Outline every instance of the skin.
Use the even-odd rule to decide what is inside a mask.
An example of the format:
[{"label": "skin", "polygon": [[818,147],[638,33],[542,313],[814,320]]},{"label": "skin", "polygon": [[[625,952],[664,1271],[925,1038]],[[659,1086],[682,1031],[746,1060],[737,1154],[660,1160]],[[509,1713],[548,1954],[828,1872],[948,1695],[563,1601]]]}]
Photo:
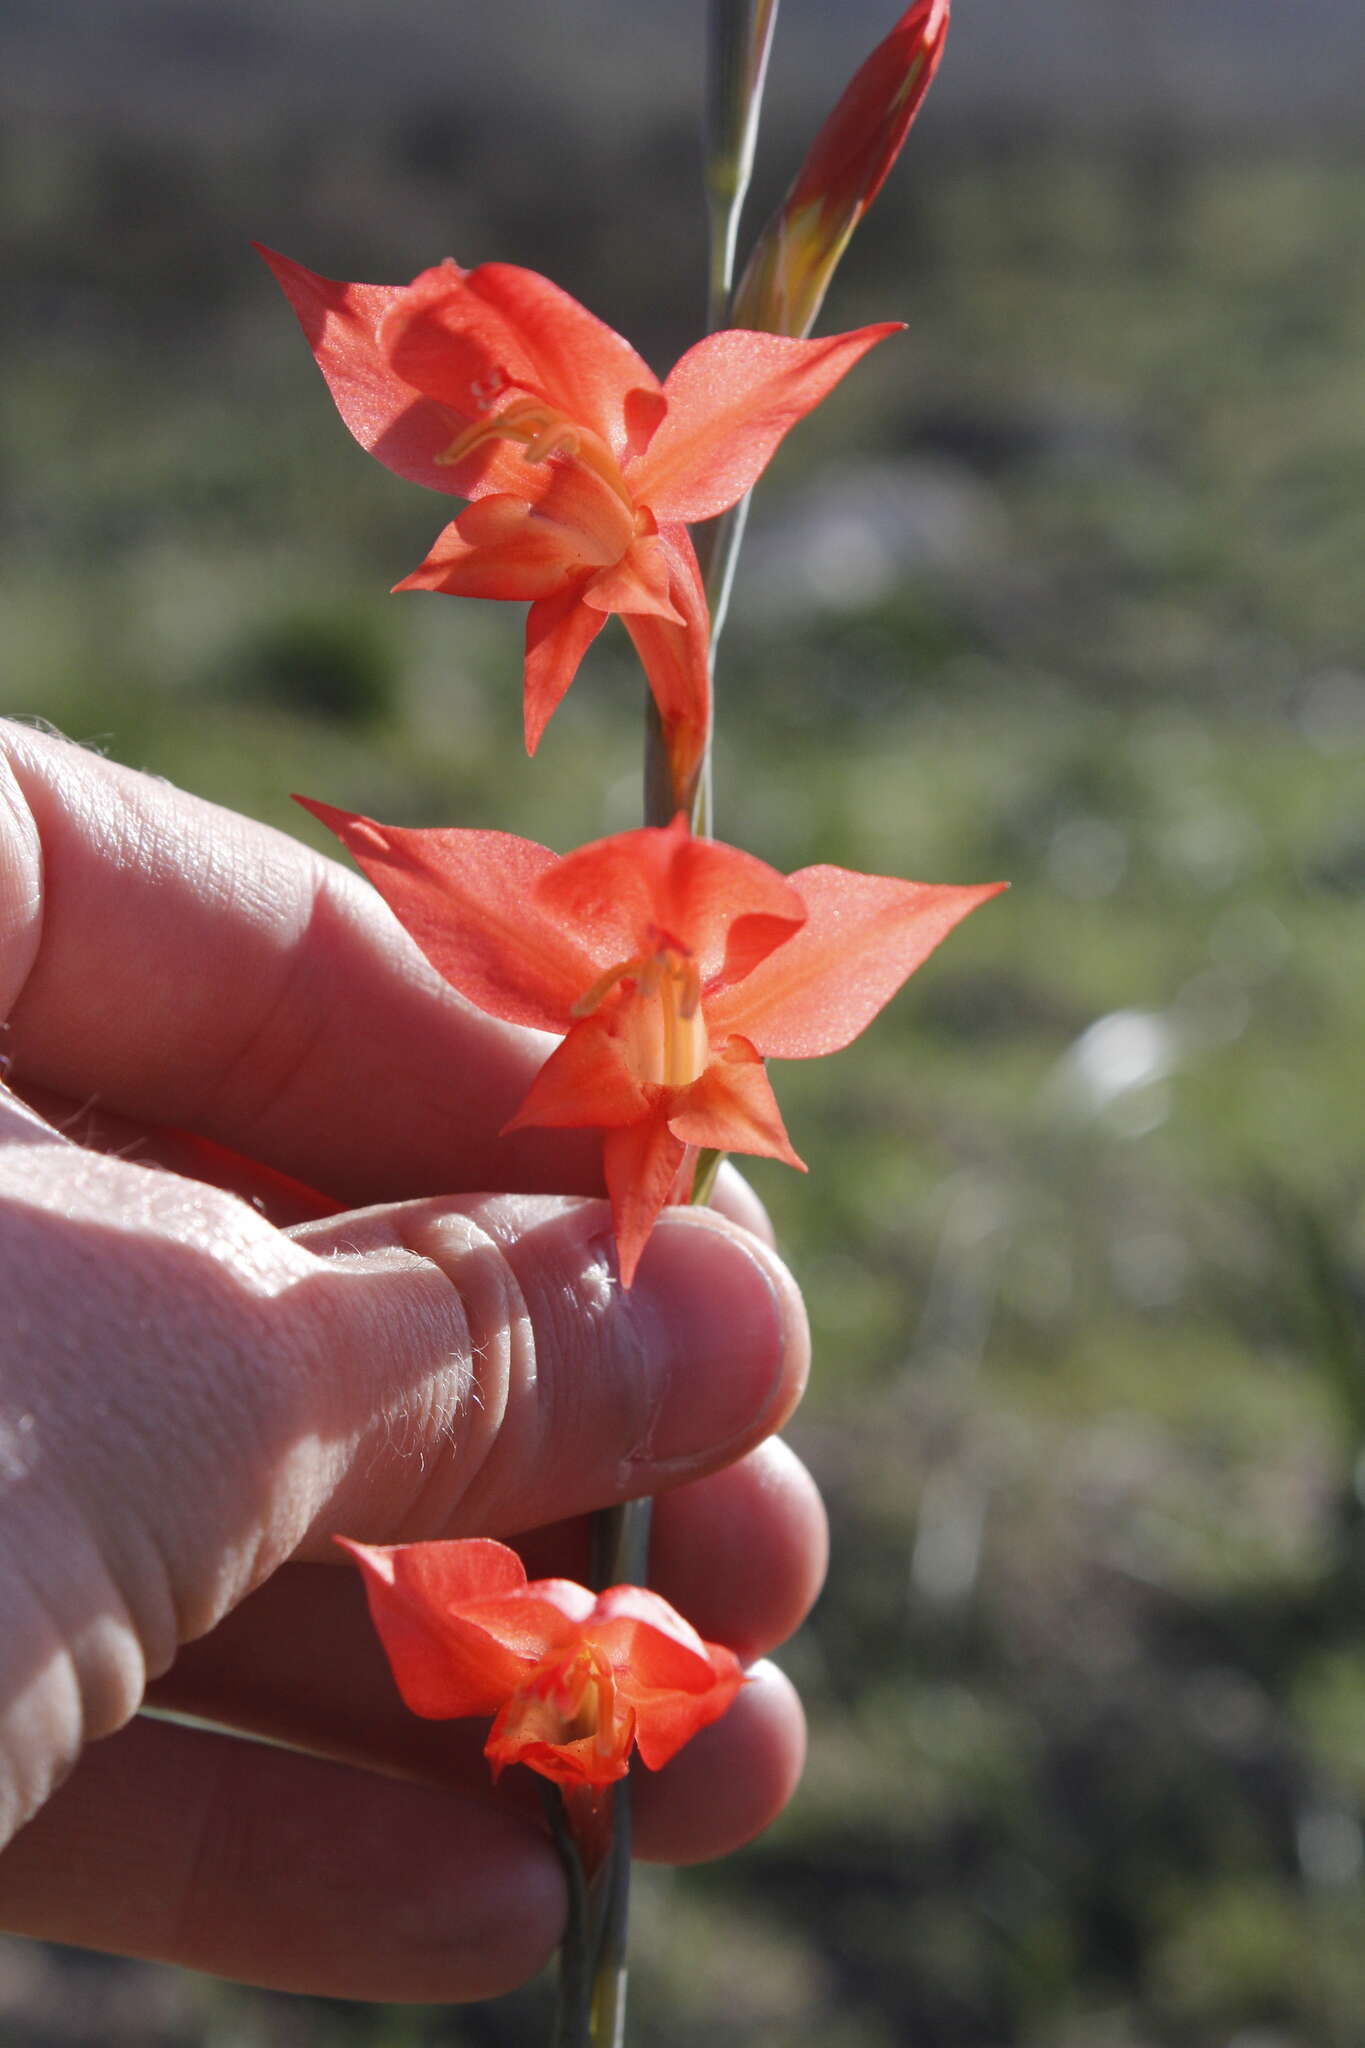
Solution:
[{"label": "skin", "polygon": [[[792,1688],[764,1656],[802,1620],[824,1572],[824,1516],[809,1476],[774,1435],[800,1396],[809,1358],[803,1308],[753,1195],[730,1175],[716,1212],[666,1212],[628,1293],[615,1282],[596,1151],[589,1134],[528,1131],[498,1139],[549,1042],[473,1013],[440,982],[362,881],[283,836],[22,726],[0,727],[0,1302],[0,1846],[0,1923],[16,1931],[167,1960],[280,1988],[375,2000],[453,2001],[503,1992],[544,1964],[563,1928],[564,1889],[525,1770],[490,1786],[479,1724],[419,1722],[402,1708],[333,1532],[376,1543],[483,1533],[519,1543],[533,1575],[584,1575],[587,1512],[633,1494],[659,1492],[652,1580],[707,1636],[758,1662],[732,1711],[659,1775],[636,1772],[639,1853],[678,1863],[724,1854],[769,1823],[801,1769],[804,1724]],[[212,1728],[148,1717],[146,1704],[193,1713]],[[291,1748],[243,1742],[225,1729],[278,1737]]]}]

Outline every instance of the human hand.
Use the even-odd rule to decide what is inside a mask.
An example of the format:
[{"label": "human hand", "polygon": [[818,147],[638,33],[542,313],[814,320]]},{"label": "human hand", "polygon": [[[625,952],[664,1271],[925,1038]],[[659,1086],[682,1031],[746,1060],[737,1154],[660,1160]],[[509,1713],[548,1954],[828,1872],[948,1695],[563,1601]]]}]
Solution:
[{"label": "human hand", "polygon": [[[435,976],[365,885],[288,838],[22,727],[0,726],[0,1007],[12,1091],[0,1087],[0,1540],[7,1560],[0,1605],[0,1924],[329,1996],[444,2000],[492,1995],[537,1969],[562,1931],[563,1884],[525,1787],[489,1785],[480,1728],[420,1723],[401,1708],[350,1568],[333,1562],[333,1532],[377,1543],[483,1533],[517,1540],[534,1575],[583,1576],[586,1511],[659,1489],[652,1580],[708,1637],[759,1658],[802,1619],[823,1571],[824,1521],[810,1479],[771,1434],[798,1399],[808,1355],[799,1295],[769,1247],[722,1215],[676,1210],[660,1221],[630,1293],[616,1286],[594,1144],[581,1133],[527,1130],[499,1141],[545,1043],[470,1011]],[[730,1712],[659,1775],[636,1773],[640,1852],[681,1862],[724,1853],[769,1821],[800,1770],[801,1712],[782,1675],[762,1662]],[[285,1750],[135,1714],[144,1699],[295,1745]],[[763,1228],[759,1206],[734,1178],[723,1197],[729,1217]]]}]

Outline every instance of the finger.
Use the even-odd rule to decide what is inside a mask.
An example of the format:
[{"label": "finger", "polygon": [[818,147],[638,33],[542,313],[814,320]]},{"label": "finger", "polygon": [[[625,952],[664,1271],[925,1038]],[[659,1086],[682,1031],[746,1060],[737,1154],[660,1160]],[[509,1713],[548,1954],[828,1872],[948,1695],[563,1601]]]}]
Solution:
[{"label": "finger", "polygon": [[446,1415],[417,1488],[411,1447],[394,1441],[368,1468],[356,1461],[346,1484],[326,1505],[300,1555],[326,1556],[325,1540],[338,1530],[367,1541],[472,1533],[503,1535],[681,1483],[731,1462],[780,1426],[802,1392],[809,1360],[804,1311],[790,1276],[770,1252],[708,1210],[674,1209],[660,1218],[630,1291],[616,1283],[610,1221],[604,1203],[522,1196],[394,1205],[300,1228],[293,1238],[336,1272],[408,1251],[434,1264],[451,1281],[468,1317],[466,1385],[453,1391],[459,1420]]},{"label": "finger", "polygon": [[[42,1087],[24,1086],[18,1092],[50,1125],[82,1147],[147,1165],[158,1166],[243,1198],[279,1229],[337,1214],[341,1205],[316,1190],[212,1141],[182,1129],[143,1123],[118,1115],[89,1097],[79,1103]],[[720,1166],[710,1206],[771,1246],[777,1241],[765,1204],[728,1159]],[[514,1180],[509,1172],[503,1184],[516,1191]]]},{"label": "finger", "polygon": [[806,1756],[806,1721],[796,1691],[778,1667],[765,1660],[750,1669],[746,1683],[723,1718],[696,1736],[660,1774],[637,1769],[632,1775],[635,1854],[645,1860],[681,1865],[710,1860],[733,1852],[768,1827],[788,1803],[799,1781]]},{"label": "finger", "polygon": [[[186,1647],[150,1695],[157,1704],[349,1761],[456,1781],[472,1767],[480,1744],[453,1744],[448,1728],[416,1717],[404,1708],[373,1630],[359,1577],[350,1567],[286,1566],[207,1636]],[[783,1641],[803,1619],[818,1589],[826,1554],[823,1510],[808,1474],[786,1447],[773,1440],[734,1466],[661,1498],[656,1505],[650,1581],[709,1639],[733,1648],[747,1662]],[[521,1546],[533,1576],[585,1576],[586,1529],[563,1526]]]},{"label": "finger", "polygon": [[7,1393],[23,1422],[24,1484],[0,1498],[8,1541],[22,1544],[32,1571],[0,1578],[0,1831],[10,1834],[70,1762],[80,1741],[120,1726],[137,1705],[147,1671],[165,1670],[178,1643],[202,1634],[292,1555],[324,1556],[334,1531],[381,1543],[434,1534],[508,1532],[683,1482],[738,1457],[782,1421],[801,1390],[808,1350],[799,1296],[773,1253],[707,1211],[672,1211],[661,1220],[629,1293],[615,1281],[606,1204],[529,1196],[364,1212],[316,1250],[276,1233],[245,1205],[166,1175],[82,1152],[12,1103],[0,1129],[0,1245],[8,1338]]},{"label": "finger", "polygon": [[[823,1503],[812,1478],[786,1442],[772,1437],[735,1464],[659,1497],[654,1506],[648,1569],[649,1580],[707,1639],[725,1644],[747,1662],[779,1646],[801,1625],[818,1595],[828,1562],[828,1529]],[[563,1576],[583,1580],[591,1565],[591,1529],[587,1519],[537,1530],[515,1540],[531,1577]]]},{"label": "finger", "polygon": [[469,1795],[405,1783],[225,1736],[143,1719],[88,1751],[75,1774],[0,1856],[0,1924],[20,1933],[169,1962],[282,1990],[361,2000],[443,2002],[493,1996],[523,1981],[543,1964],[563,1931],[564,1887],[553,1851],[535,1823],[481,1791]]},{"label": "finger", "polygon": [[181,1129],[143,1124],[118,1115],[91,1098],[78,1103],[45,1088],[28,1086],[12,1091],[60,1134],[86,1149],[141,1165],[159,1167],[247,1201],[279,1229],[339,1213],[340,1205],[314,1189],[232,1151],[214,1141]]},{"label": "finger", "polygon": [[43,1086],[82,1104],[94,1096],[114,1112],[145,1124],[184,1126],[350,1205],[440,1189],[498,1186],[601,1192],[598,1141],[585,1133],[533,1131],[497,1136],[524,1096],[549,1042],[473,1012],[430,969],[371,888],[291,838],[30,729],[0,723],[0,1017],[11,1016],[6,1049],[18,1084]]},{"label": "finger", "polygon": [[[489,1724],[481,1721],[430,1722],[402,1710],[376,1642],[357,1634],[344,1637],[344,1661],[332,1664],[335,1697],[327,1702],[310,1695],[306,1716],[296,1694],[274,1688],[272,1670],[220,1672],[223,1684],[205,1683],[210,1674],[192,1652],[152,1689],[153,1704],[196,1715],[353,1767],[359,1772],[398,1776],[492,1803],[534,1825],[540,1806],[533,1774],[513,1769],[493,1788],[484,1749]],[[793,1688],[775,1666],[761,1660],[729,1710],[658,1774],[636,1768],[636,1853],[652,1861],[690,1863],[725,1855],[770,1824],[789,1799],[799,1778],[805,1752],[804,1718]],[[300,1615],[298,1641],[321,1655],[335,1652],[344,1575],[319,1572],[318,1578],[339,1582],[337,1594],[322,1588],[316,1610]]]}]

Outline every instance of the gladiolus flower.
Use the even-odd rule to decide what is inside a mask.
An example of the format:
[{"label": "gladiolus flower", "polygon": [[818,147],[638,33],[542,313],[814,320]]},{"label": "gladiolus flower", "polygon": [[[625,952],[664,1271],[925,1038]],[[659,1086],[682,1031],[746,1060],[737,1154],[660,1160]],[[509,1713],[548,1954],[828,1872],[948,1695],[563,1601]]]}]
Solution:
[{"label": "gladiolus flower", "polygon": [[725,1713],[744,1679],[737,1657],[728,1649],[706,1642],[663,1598],[643,1587],[619,1586],[596,1595],[574,1582],[554,1579],[529,1582],[517,1553],[492,1540],[438,1541],[378,1548],[338,1538],[362,1570],[371,1615],[404,1702],[419,1716],[437,1719],[495,1715],[485,1749],[496,1777],[506,1765],[519,1762],[568,1789],[586,1787],[595,1793],[626,1775],[633,1748],[649,1769],[661,1769],[695,1734]]},{"label": "gladiolus flower", "polygon": [[792,336],[806,335],[815,318],[831,277],[854,230],[874,200],[897,157],[941,60],[949,23],[950,0],[915,0],[856,74],[812,146],[792,187],[760,236],[735,295],[732,317],[740,324]]},{"label": "gladiolus flower", "polygon": [[533,842],[495,831],[394,829],[323,804],[300,799],[346,846],[438,972],[476,1007],[508,1022],[555,1032],[562,1037],[508,1126],[600,1127],[623,1283],[629,1285],[652,1225],[666,1201],[686,1198],[698,1148],[769,1155],[799,1168],[767,1077],[764,1058],[807,1058],[840,1049],[855,1038],[954,925],[1001,886],[928,885],[816,865],[786,878],[744,851],[691,835],[684,819],[603,839],[562,858]]},{"label": "gladiolus flower", "polygon": [[542,275],[500,263],[465,271],[449,260],[402,288],[333,282],[262,249],[295,311],[346,425],[366,450],[404,477],[473,501],[439,537],[428,558],[396,587],[529,601],[525,664],[525,731],[531,752],[608,614],[620,613],[637,647],[669,741],[679,792],[704,751],[709,723],[709,619],[687,523],[712,518],[745,495],[792,424],[818,404],[862,355],[897,328],[894,322],[811,343],[735,331],[712,334],[683,356],[663,385],[626,341]]}]

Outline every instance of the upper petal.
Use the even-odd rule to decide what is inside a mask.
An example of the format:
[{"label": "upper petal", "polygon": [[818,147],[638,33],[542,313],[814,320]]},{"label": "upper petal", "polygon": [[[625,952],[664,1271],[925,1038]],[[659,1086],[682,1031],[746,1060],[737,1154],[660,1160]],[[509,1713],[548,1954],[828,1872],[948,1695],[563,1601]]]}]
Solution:
[{"label": "upper petal", "polygon": [[392,307],[383,324],[382,344],[395,372],[470,420],[494,409],[500,391],[512,386],[539,394],[556,410],[601,436],[620,462],[650,411],[649,401],[632,401],[628,423],[627,400],[632,391],[658,392],[658,380],[630,344],[568,294],[538,273],[507,264],[484,264],[467,273],[448,263],[423,273]]},{"label": "upper petal", "polygon": [[[617,1585],[599,1594],[584,1634],[600,1645],[616,1667],[628,1665],[640,1684],[694,1684],[707,1682],[708,1646],[693,1625],[656,1591],[636,1585]],[[619,1624],[639,1625],[630,1634],[619,1633]]]},{"label": "upper petal", "polygon": [[684,1618],[645,1588],[617,1587],[602,1595],[584,1633],[611,1658],[620,1694],[634,1709],[636,1742],[643,1762],[651,1769],[661,1768],[690,1738],[725,1712],[744,1680],[741,1665],[732,1651],[704,1641]]},{"label": "upper petal", "polygon": [[704,985],[722,984],[739,963],[742,972],[796,930],[806,915],[802,897],[780,874],[750,854],[717,841],[694,837],[681,815],[666,827],[647,827],[594,842],[571,853],[537,881],[539,902],[583,934],[584,943],[601,954],[603,967],[653,949],[661,936],[686,948],[694,955]]},{"label": "upper petal", "polygon": [[342,841],[437,971],[479,1009],[508,1022],[558,1032],[567,1029],[574,1004],[599,971],[593,958],[554,916],[534,903],[535,882],[556,864],[557,856],[535,843],[495,831],[448,829],[414,830],[384,826],[362,816],[301,797],[296,799]]},{"label": "upper petal", "polygon": [[379,343],[378,332],[387,314],[404,296],[406,287],[346,283],[327,279],[258,244],[258,249],[288,297],[344,421],[359,443],[388,467],[407,478],[447,494],[469,495],[482,488],[496,488],[500,471],[511,472],[509,451],[490,443],[456,471],[437,462],[454,437],[450,415],[397,373]]},{"label": "upper petal", "polygon": [[727,330],[707,337],[682,356],[664,384],[669,409],[641,459],[629,470],[628,481],[638,503],[649,507],[660,522],[693,522],[715,516],[733,504],[752,486],[789,428],[817,405],[860,358],[889,335],[901,331],[901,323],[887,323],[808,342],[743,330]]},{"label": "upper petal", "polygon": [[767,956],[746,979],[720,992],[706,1007],[713,1039],[728,1031],[746,1036],[765,1057],[804,1058],[839,1050],[857,1036],[916,968],[963,917],[1007,885],[1000,883],[963,887],[931,885],[816,866],[789,877],[809,912],[806,922],[792,938]]}]

